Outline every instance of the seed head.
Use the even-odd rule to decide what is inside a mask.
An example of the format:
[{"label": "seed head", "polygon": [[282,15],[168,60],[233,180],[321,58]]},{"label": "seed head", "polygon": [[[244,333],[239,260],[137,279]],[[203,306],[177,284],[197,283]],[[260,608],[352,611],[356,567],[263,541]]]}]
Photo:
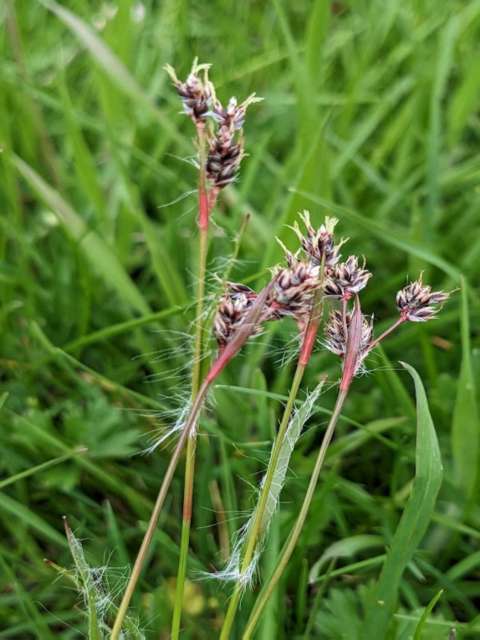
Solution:
[{"label": "seed head", "polygon": [[[326,347],[333,353],[343,358],[347,351],[348,334],[353,314],[349,312],[345,314],[345,321],[342,313],[337,310],[333,310],[330,314],[325,330],[326,340]],[[359,352],[358,363],[359,367],[365,355],[367,355],[372,338],[373,328],[373,317],[369,318],[363,314],[362,319],[362,329]]]},{"label": "seed head", "polygon": [[432,292],[431,287],[423,284],[421,275],[418,280],[412,282],[398,292],[396,298],[397,307],[403,319],[415,322],[424,322],[435,318],[437,313],[450,294],[442,291]]},{"label": "seed head", "polygon": [[348,257],[344,263],[337,263],[331,270],[327,277],[324,290],[325,295],[349,300],[355,294],[362,290],[367,285],[369,278],[373,275],[369,271],[365,269],[365,259],[362,266],[359,265],[358,257],[353,255]]},{"label": "seed head", "polygon": [[207,176],[216,188],[221,189],[234,182],[237,176],[244,153],[243,137],[236,142],[230,132],[223,128],[220,128],[216,135],[210,139],[206,168]]},{"label": "seed head", "polygon": [[227,289],[220,301],[214,321],[214,334],[220,348],[224,348],[238,327],[243,321],[248,311],[256,300],[257,296],[256,292],[245,285],[231,282],[227,284]]},{"label": "seed head", "polygon": [[336,247],[334,240],[334,229],[338,221],[334,218],[326,217],[324,223],[316,231],[313,227],[310,220],[310,213],[306,210],[300,215],[305,227],[305,233],[303,233],[298,224],[294,224],[294,230],[298,237],[304,250],[313,264],[318,265],[322,264],[322,259],[327,270],[334,266],[340,258],[339,251],[343,241]]},{"label": "seed head", "polygon": [[284,317],[294,317],[300,322],[309,314],[315,291],[318,285],[319,268],[311,263],[298,260],[293,254],[287,253],[288,266],[275,269],[274,274],[274,285],[269,303],[272,319]]},{"label": "seed head", "polygon": [[222,106],[221,102],[215,98],[213,108],[210,113],[219,125],[215,134],[210,137],[206,169],[208,178],[216,188],[221,189],[234,181],[238,173],[241,161],[244,156],[244,147],[243,138],[240,132],[243,126],[247,109],[249,105],[262,100],[253,94],[238,106],[236,98],[232,97],[226,108]]},{"label": "seed head", "polygon": [[210,107],[214,94],[214,89],[212,84],[208,79],[208,74],[209,64],[198,64],[198,60],[195,58],[190,73],[184,83],[177,78],[174,68],[168,64],[163,68],[167,71],[178,94],[182,100],[184,113],[190,117],[197,124],[204,121],[208,115]]},{"label": "seed head", "polygon": [[224,107],[218,99],[215,99],[211,114],[218,124],[220,128],[225,128],[231,131],[237,131],[242,129],[244,124],[247,108],[252,104],[262,101],[262,98],[257,97],[254,92],[239,105],[235,97],[231,97],[226,108]]}]

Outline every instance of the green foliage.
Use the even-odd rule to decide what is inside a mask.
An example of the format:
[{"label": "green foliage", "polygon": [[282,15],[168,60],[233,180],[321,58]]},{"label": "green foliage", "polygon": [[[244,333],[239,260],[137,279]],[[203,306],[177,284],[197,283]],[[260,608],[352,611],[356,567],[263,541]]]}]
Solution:
[{"label": "green foliage", "polygon": [[[384,590],[389,628],[384,640],[412,638],[419,626],[422,640],[446,640],[452,627],[460,640],[478,637],[479,559],[478,460],[479,298],[480,243],[478,233],[480,1],[405,0],[196,3],[180,0],[107,2],[0,2],[0,391],[3,402],[0,412],[0,638],[73,638],[88,634],[88,620],[70,580],[59,580],[45,557],[62,567],[74,567],[61,522],[66,513],[79,537],[87,540],[89,565],[109,567],[114,602],[140,541],[153,500],[168,463],[170,446],[142,456],[155,434],[176,420],[189,395],[196,240],[192,129],[162,68],[171,62],[183,78],[195,56],[210,63],[221,99],[256,92],[266,99],[248,114],[244,133],[247,153],[238,183],[224,193],[215,213],[209,252],[209,298],[218,289],[213,274],[261,287],[280,252],[275,235],[293,249],[295,241],[289,226],[299,208],[310,207],[315,224],[327,213],[340,217],[339,232],[351,238],[344,251],[364,255],[375,276],[362,299],[365,312],[374,313],[378,333],[395,317],[394,292],[420,271],[435,288],[460,288],[434,323],[405,326],[366,362],[370,373],[355,381],[297,550],[259,631],[259,638],[356,638],[380,571],[395,563],[393,578]],[[265,470],[272,437],[288,388],[296,327],[289,323],[273,326],[224,372],[201,425],[187,590],[182,639],[214,638],[228,601],[228,591],[215,581],[197,579],[198,573],[222,568],[232,535],[251,510],[253,490]],[[178,551],[183,483],[177,474],[133,608],[148,640],[169,633]],[[328,383],[293,455],[261,570],[267,575],[296,515],[335,394]],[[437,450],[416,447],[415,413],[409,379],[397,360],[412,363],[423,380],[443,462],[445,478],[433,509],[433,485],[411,480]],[[338,361],[318,348],[304,380],[303,391],[315,389],[324,373],[333,384],[339,377]],[[424,497],[411,530],[404,524],[414,491]],[[238,247],[238,260],[228,265],[246,211],[252,214]],[[238,626],[246,619],[252,600],[244,596]],[[419,416],[427,434],[429,427],[424,406]]]},{"label": "green foliage", "polygon": [[403,364],[414,379],[417,402],[417,429],[415,475],[409,498],[390,545],[383,568],[366,612],[366,619],[362,637],[366,639],[372,636],[386,637],[389,626],[396,608],[401,578],[407,566],[420,543],[429,525],[433,514],[438,493],[442,482],[443,472],[441,457],[436,433],[430,414],[425,392],[419,376],[411,366]]}]

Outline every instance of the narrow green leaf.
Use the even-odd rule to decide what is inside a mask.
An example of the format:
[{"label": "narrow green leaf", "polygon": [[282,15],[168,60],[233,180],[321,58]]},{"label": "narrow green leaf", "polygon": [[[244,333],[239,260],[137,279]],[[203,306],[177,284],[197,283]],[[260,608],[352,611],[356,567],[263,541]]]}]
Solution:
[{"label": "narrow green leaf", "polygon": [[414,636],[413,640],[422,640],[422,632],[428,620],[429,615],[431,614],[435,606],[443,594],[444,590],[440,589],[431,600],[425,609],[416,627]]},{"label": "narrow green leaf", "polygon": [[66,543],[62,535],[49,524],[25,505],[4,493],[0,493],[0,510],[19,520],[28,527],[37,532],[41,537],[59,547],[65,547]]},{"label": "narrow green leaf", "polygon": [[318,560],[311,567],[309,575],[309,582],[312,583],[316,582],[321,571],[332,559],[341,558],[348,558],[353,556],[358,552],[378,547],[383,545],[383,541],[382,536],[365,534],[359,534],[342,539],[332,544],[326,549]]},{"label": "narrow green leaf", "polygon": [[63,351],[68,352],[74,351],[84,346],[108,340],[116,336],[151,323],[163,320],[184,310],[182,306],[175,306],[164,310],[123,322],[117,323],[83,336],[74,340],[63,346]]},{"label": "narrow green leaf", "polygon": [[453,416],[451,437],[454,471],[455,481],[466,502],[472,498],[476,487],[479,457],[479,417],[476,399],[476,388],[471,356],[468,298],[467,285],[462,277],[461,298],[461,324],[462,358],[457,388],[457,394]]},{"label": "narrow green leaf", "polygon": [[81,543],[74,535],[66,519],[64,521],[68,544],[74,561],[77,574],[77,578],[87,607],[88,619],[88,640],[102,640],[103,635],[100,629],[100,623],[97,611],[97,602],[101,595],[98,590],[93,574],[86,560]]},{"label": "narrow green leaf", "polygon": [[417,415],[416,470],[411,494],[396,530],[381,573],[373,592],[367,612],[362,637],[367,640],[373,637],[386,638],[389,624],[395,612],[401,579],[405,569],[422,540],[432,518],[437,497],[442,481],[443,472],[440,451],[425,392],[420,378],[416,371],[409,365],[402,363],[414,380],[416,393]]},{"label": "narrow green leaf", "polygon": [[19,480],[32,476],[53,466],[60,464],[65,461],[69,460],[85,451],[85,449],[78,449],[78,450],[49,460],[32,467],[7,478],[4,480],[0,481],[0,489],[3,489],[11,484],[13,484]]},{"label": "narrow green leaf", "polygon": [[438,218],[438,208],[440,197],[439,183],[441,171],[439,166],[442,141],[442,102],[449,74],[453,60],[453,47],[457,36],[459,25],[459,20],[458,16],[447,22],[446,26],[440,35],[439,52],[431,94],[430,105],[430,116],[429,131],[426,148],[426,163],[427,167],[426,174],[427,208],[425,219],[427,226],[432,226],[432,219]]},{"label": "narrow green leaf", "polygon": [[266,502],[264,515],[262,521],[262,532],[267,531],[276,510],[289,466],[291,456],[305,424],[310,417],[325,382],[321,381],[314,390],[294,413],[291,419],[284,439],[282,443],[269,494]]}]

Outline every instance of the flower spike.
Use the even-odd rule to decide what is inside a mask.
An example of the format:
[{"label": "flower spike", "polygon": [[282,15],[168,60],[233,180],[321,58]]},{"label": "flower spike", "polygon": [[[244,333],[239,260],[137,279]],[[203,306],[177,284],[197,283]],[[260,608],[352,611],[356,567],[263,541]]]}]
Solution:
[{"label": "flower spike", "polygon": [[208,115],[214,92],[213,84],[208,80],[208,71],[211,65],[209,64],[198,64],[198,59],[195,58],[190,72],[187,78],[184,82],[180,81],[177,76],[173,67],[168,64],[163,67],[170,77],[174,86],[182,100],[184,113],[190,117],[197,125],[203,122]]},{"label": "flower spike", "polygon": [[449,297],[451,293],[440,291],[432,291],[431,286],[423,284],[422,275],[417,280],[412,282],[398,292],[396,298],[396,303],[402,319],[414,322],[425,322],[435,318],[439,310],[443,304]]}]

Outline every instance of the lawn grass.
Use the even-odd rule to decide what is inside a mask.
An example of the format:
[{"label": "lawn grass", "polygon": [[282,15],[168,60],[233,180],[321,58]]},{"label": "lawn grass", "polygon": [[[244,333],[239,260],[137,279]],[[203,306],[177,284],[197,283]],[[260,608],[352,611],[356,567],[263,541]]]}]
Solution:
[{"label": "lawn grass", "polygon": [[[223,275],[245,212],[252,213],[230,277],[259,288],[282,253],[274,237],[295,247],[291,226],[299,209],[309,208],[316,225],[328,214],[339,217],[339,234],[350,237],[348,252],[364,254],[375,277],[363,298],[365,311],[374,314],[380,329],[395,317],[394,292],[419,273],[437,288],[458,289],[436,322],[405,327],[368,361],[369,374],[355,381],[297,550],[259,628],[257,638],[359,639],[372,585],[377,581],[410,493],[417,458],[415,388],[399,360],[412,364],[423,380],[443,462],[443,482],[426,535],[388,598],[397,611],[385,640],[446,640],[454,627],[459,639],[480,638],[478,429],[480,217],[480,119],[480,1],[405,0],[196,3],[182,0],[106,3],[71,0],[62,3],[5,1],[0,7],[0,285],[1,443],[0,514],[0,638],[83,638],[89,629],[84,607],[69,578],[60,576],[44,558],[68,570],[73,566],[62,519],[65,514],[92,567],[105,567],[110,591],[117,599],[145,528],[172,446],[144,455],[158,430],[172,424],[189,394],[197,242],[193,132],[162,67],[171,62],[183,78],[195,57],[210,62],[220,98],[256,92],[266,99],[249,111],[245,129],[247,153],[238,183],[224,192],[214,215],[208,270],[209,303],[219,289],[213,274]],[[210,410],[202,417],[182,639],[216,638],[231,589],[200,574],[221,569],[236,529],[248,518],[292,376],[294,324],[271,327],[223,373]],[[183,473],[177,473],[132,610],[147,638],[168,638],[179,550]],[[318,408],[296,448],[259,577],[268,576],[298,510],[336,393],[327,383]],[[302,397],[326,374],[332,383],[340,376],[337,360],[319,349],[305,375]],[[254,598],[246,593],[237,619],[245,623]]]}]

